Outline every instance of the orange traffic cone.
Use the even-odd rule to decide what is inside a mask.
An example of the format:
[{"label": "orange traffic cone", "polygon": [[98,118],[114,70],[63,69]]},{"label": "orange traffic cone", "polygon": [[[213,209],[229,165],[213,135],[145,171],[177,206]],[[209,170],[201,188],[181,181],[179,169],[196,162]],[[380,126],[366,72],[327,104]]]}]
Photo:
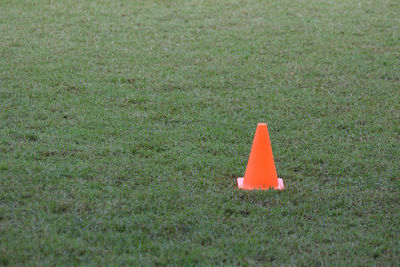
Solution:
[{"label": "orange traffic cone", "polygon": [[281,190],[284,189],[284,185],[283,180],[277,177],[277,175],[272,152],[267,126],[265,123],[258,123],[252,146],[244,178],[238,178],[237,180],[239,189],[251,190],[255,189],[266,190],[272,187],[277,190]]}]

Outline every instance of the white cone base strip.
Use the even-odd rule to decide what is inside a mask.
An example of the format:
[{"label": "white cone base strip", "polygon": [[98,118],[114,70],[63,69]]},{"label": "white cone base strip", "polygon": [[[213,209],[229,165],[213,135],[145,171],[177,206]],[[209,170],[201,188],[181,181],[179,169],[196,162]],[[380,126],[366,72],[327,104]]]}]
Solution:
[{"label": "white cone base strip", "polygon": [[[285,188],[283,180],[284,179],[278,178],[278,186],[274,187],[275,190],[283,190]],[[243,189],[243,182],[244,178],[240,177],[242,178],[237,178],[237,181],[239,189]]]}]

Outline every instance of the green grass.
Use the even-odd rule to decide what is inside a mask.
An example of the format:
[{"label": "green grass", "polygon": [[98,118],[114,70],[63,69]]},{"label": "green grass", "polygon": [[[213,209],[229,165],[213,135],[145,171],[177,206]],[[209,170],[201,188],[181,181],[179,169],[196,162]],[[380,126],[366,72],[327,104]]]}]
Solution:
[{"label": "green grass", "polygon": [[[400,1],[354,0],[144,1],[57,1],[1,0],[0,5],[0,265],[204,265],[397,265],[400,259]],[[278,173],[285,181],[286,191],[239,191],[235,179],[243,176],[257,122],[267,122]]]}]

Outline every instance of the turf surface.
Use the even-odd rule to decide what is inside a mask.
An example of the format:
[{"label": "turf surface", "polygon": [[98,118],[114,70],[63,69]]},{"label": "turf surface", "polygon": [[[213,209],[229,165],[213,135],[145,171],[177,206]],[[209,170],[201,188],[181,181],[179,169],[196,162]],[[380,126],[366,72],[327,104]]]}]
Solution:
[{"label": "turf surface", "polygon": [[[367,0],[169,1],[57,1],[1,0],[0,6],[0,265],[201,265],[397,265],[400,260],[400,11],[400,2],[396,0]],[[243,176],[257,122],[267,122],[278,173],[285,181],[286,191],[247,192],[237,190],[236,178]]]}]

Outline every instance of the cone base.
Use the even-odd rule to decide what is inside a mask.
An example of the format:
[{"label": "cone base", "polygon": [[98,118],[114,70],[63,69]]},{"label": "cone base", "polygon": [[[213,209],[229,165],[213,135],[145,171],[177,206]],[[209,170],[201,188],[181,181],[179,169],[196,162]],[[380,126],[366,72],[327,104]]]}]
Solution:
[{"label": "cone base", "polygon": [[[237,178],[238,187],[239,189],[250,190],[268,190],[269,188],[254,187],[250,188],[244,188],[243,182],[244,178],[240,177],[242,178]],[[278,179],[278,185],[274,187],[273,188],[273,189],[278,190],[283,190],[285,188],[284,185],[283,179],[279,178]]]}]

